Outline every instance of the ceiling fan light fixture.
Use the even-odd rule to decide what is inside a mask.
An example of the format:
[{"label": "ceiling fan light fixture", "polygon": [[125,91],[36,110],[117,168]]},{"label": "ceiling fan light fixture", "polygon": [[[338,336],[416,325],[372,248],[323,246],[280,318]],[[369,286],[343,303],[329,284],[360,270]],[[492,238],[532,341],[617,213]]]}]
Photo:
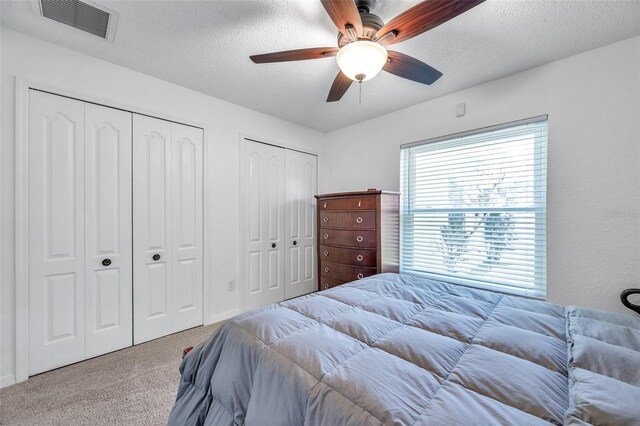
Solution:
[{"label": "ceiling fan light fixture", "polygon": [[352,80],[357,81],[366,81],[371,79],[377,75],[386,63],[388,57],[387,50],[381,45],[375,42],[364,40],[360,40],[343,46],[338,52],[336,58],[337,63],[343,74]]}]

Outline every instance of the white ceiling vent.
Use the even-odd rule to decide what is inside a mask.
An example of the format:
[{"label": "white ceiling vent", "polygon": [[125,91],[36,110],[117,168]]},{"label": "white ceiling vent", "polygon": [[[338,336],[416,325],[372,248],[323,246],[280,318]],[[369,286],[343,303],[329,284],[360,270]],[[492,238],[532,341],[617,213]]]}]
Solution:
[{"label": "white ceiling vent", "polygon": [[33,0],[32,2],[37,13],[42,16],[91,34],[112,42],[114,38],[116,26],[118,19],[118,14],[115,12],[88,0],[81,1],[77,0]]}]

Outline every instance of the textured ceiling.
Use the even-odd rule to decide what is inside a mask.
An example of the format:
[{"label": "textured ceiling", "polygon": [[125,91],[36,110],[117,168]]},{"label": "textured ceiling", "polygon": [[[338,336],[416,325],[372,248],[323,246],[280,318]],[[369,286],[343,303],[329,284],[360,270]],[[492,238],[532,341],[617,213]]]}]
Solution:
[{"label": "textured ceiling", "polygon": [[[210,95],[305,126],[323,131],[333,130],[510,74],[640,34],[640,1],[489,0],[466,13],[418,37],[394,46],[395,50],[412,55],[443,72],[445,76],[429,87],[385,73],[362,85],[362,104],[358,104],[358,88],[354,84],[340,102],[325,103],[326,96],[338,69],[334,58],[297,62],[255,65],[249,59],[249,55],[281,50],[309,47],[335,46],[337,32],[318,0],[202,1],[94,1],[120,13],[114,44],[33,14],[31,2],[3,0],[1,25],[177,84]],[[378,0],[372,11],[386,21],[420,1]]]}]

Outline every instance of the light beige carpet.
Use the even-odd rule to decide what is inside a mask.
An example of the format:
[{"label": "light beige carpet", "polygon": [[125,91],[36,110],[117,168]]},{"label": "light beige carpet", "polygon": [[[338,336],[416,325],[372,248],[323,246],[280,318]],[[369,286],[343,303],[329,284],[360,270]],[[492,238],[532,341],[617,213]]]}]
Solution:
[{"label": "light beige carpet", "polygon": [[194,346],[206,339],[221,323],[195,328],[32,377],[25,382],[0,390],[0,425],[165,425],[174,402],[179,380],[179,368],[183,347]]}]

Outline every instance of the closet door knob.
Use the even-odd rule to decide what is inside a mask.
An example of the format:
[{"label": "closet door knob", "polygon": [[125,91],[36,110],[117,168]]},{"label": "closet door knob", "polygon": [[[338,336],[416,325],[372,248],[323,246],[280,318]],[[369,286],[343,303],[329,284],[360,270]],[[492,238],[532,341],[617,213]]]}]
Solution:
[{"label": "closet door knob", "polygon": [[105,266],[109,266],[111,264],[111,260],[107,258],[102,261],[102,265]]},{"label": "closet door knob", "polygon": [[152,257],[154,261],[156,261],[160,260],[161,256],[158,254],[154,254],[153,257]]},{"label": "closet door knob", "polygon": [[271,247],[274,248],[276,248],[276,243],[272,243]]},{"label": "closet door knob", "polygon": [[293,243],[294,247],[295,246],[297,245],[297,241],[294,240]]}]

